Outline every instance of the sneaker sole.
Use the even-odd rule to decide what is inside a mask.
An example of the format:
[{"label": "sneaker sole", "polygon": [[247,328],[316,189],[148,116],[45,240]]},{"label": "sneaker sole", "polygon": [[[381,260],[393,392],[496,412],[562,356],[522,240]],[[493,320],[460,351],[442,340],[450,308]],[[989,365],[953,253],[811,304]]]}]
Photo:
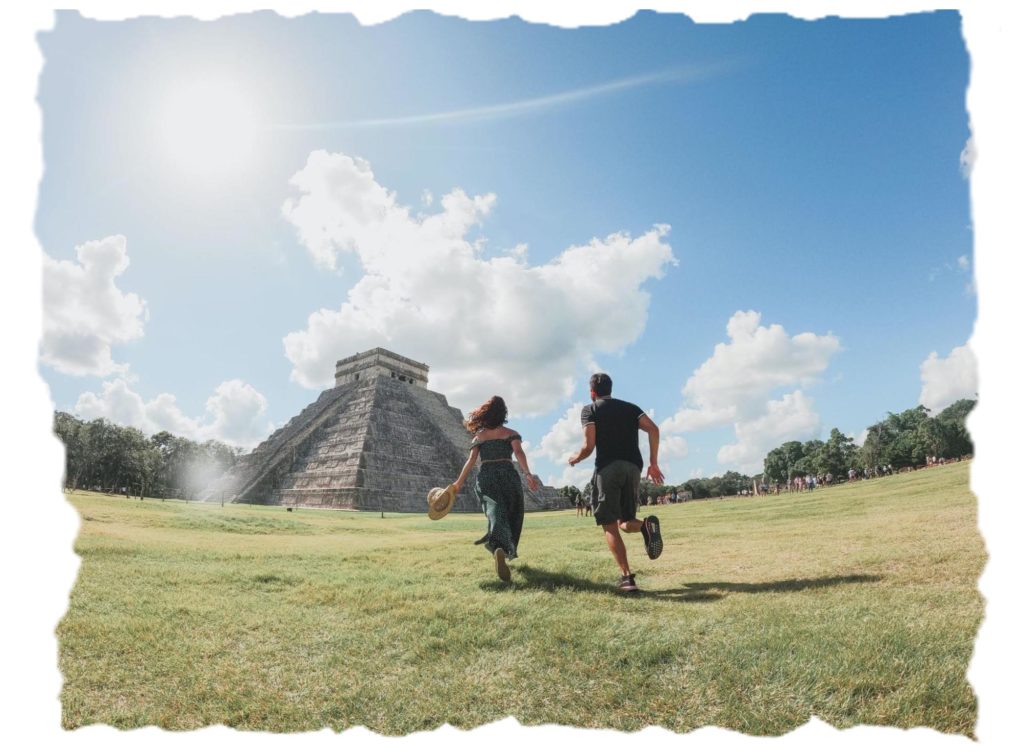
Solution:
[{"label": "sneaker sole", "polygon": [[644,536],[645,548],[650,559],[655,559],[659,557],[663,549],[663,542],[660,531],[660,522],[656,516],[649,516],[642,531]]},{"label": "sneaker sole", "polygon": [[506,554],[502,548],[497,548],[494,553],[496,571],[498,576],[502,581],[509,582],[511,581],[511,573],[506,561]]}]

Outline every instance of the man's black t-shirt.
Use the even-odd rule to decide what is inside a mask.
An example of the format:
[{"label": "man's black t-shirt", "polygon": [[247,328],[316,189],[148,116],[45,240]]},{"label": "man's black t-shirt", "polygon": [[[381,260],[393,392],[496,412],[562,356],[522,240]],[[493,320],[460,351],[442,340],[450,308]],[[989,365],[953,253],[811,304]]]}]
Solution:
[{"label": "man's black t-shirt", "polygon": [[638,443],[639,419],[644,413],[637,405],[610,397],[603,397],[582,408],[581,421],[583,426],[594,422],[596,429],[596,455],[595,468],[599,470],[616,460],[623,460],[633,463],[642,470],[643,462]]}]

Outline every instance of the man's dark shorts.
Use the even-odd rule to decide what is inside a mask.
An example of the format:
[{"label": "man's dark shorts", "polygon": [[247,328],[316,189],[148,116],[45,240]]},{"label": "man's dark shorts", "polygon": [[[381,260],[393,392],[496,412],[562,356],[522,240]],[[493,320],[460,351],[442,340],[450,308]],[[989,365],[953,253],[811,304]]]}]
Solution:
[{"label": "man's dark shorts", "polygon": [[621,521],[628,521],[636,518],[641,470],[632,462],[616,459],[595,473],[592,488],[593,515],[597,525],[611,524]]}]

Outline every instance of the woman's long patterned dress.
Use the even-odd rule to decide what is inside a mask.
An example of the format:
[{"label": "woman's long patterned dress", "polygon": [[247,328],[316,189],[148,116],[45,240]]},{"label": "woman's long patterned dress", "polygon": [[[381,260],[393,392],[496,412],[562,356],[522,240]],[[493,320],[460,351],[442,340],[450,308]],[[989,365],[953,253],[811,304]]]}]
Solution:
[{"label": "woman's long patterned dress", "polygon": [[524,496],[521,478],[512,461],[512,440],[521,440],[520,435],[512,435],[507,438],[481,441],[474,441],[473,445],[478,446],[481,463],[474,491],[488,520],[488,532],[483,544],[492,553],[499,547],[504,550],[508,559],[516,559],[518,545],[523,525],[524,513]]}]

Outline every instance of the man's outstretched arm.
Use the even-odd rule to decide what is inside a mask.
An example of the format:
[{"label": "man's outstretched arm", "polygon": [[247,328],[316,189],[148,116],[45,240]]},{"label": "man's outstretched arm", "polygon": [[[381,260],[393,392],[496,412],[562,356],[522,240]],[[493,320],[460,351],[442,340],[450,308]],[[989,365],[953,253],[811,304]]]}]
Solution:
[{"label": "man's outstretched arm", "polygon": [[596,445],[596,424],[589,423],[584,426],[584,445],[577,453],[568,459],[568,463],[573,466],[588,457],[593,451]]},{"label": "man's outstretched arm", "polygon": [[656,424],[645,414],[639,417],[639,428],[648,434],[649,442],[649,468],[646,476],[656,484],[661,485],[664,481],[664,477],[658,465],[658,453],[660,437],[660,433]]}]

